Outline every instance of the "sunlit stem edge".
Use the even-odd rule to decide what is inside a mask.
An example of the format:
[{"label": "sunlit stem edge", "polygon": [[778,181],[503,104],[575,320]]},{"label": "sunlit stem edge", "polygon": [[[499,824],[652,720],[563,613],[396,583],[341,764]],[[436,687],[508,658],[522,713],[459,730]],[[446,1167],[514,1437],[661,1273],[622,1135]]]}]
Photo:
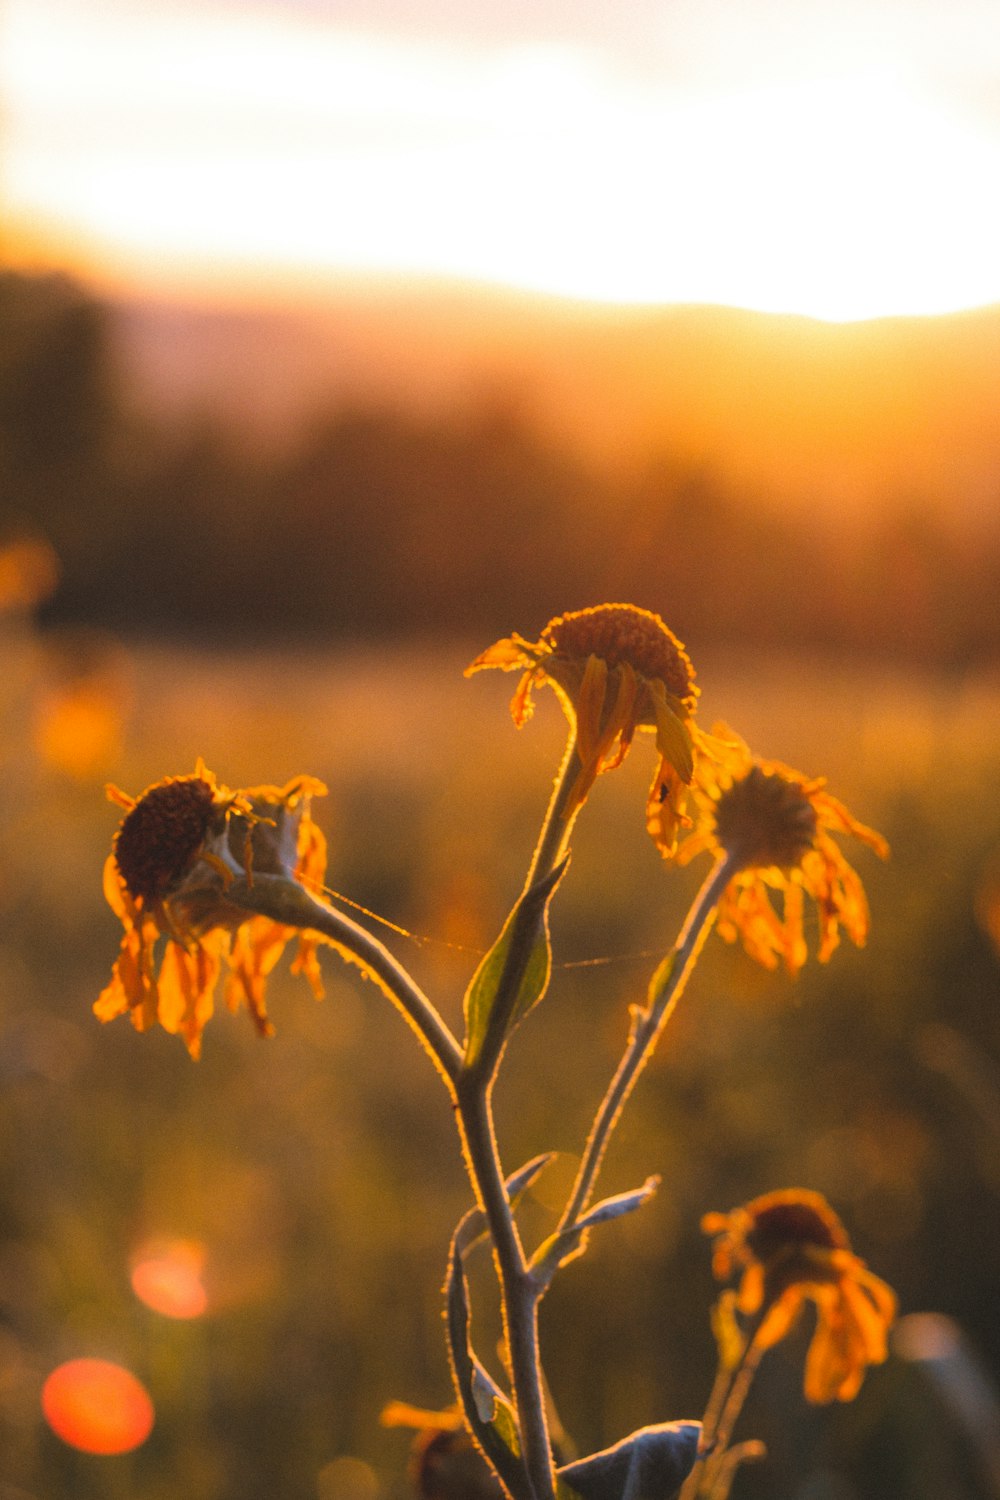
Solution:
[{"label": "sunlit stem edge", "polygon": [[[510,955],[495,1001],[496,1028],[492,1030],[492,1043],[459,1078],[459,1120],[472,1184],[486,1216],[501,1294],[501,1307],[526,1472],[537,1500],[550,1500],[556,1490],[538,1344],[538,1288],[530,1272],[507,1196],[493,1117],[493,1085],[504,1048],[507,1027],[534,945],[537,914],[531,910],[531,932],[514,932]],[[521,895],[546,878],[566,856],[578,808],[571,807],[571,795],[577,780],[576,725],[567,740]]]},{"label": "sunlit stem edge", "polygon": [[[507,1195],[492,1113],[492,1089],[506,1037],[506,1022],[515,1003],[533,947],[538,916],[532,910],[529,919],[533,930],[513,933],[510,956],[494,1004],[494,1014],[500,1022],[474,1065],[462,1071],[457,1079],[459,1115],[468,1168],[490,1232],[501,1295],[502,1315],[510,1360],[513,1389],[525,1465],[536,1500],[551,1500],[555,1492],[555,1478],[545,1409],[538,1332],[538,1287],[530,1273]],[[525,881],[523,895],[551,874],[567,854],[576,811],[570,800],[578,775],[575,725],[569,735]]]},{"label": "sunlit stem edge", "polygon": [[490,1088],[461,1073],[461,1048],[427,996],[386,948],[351,919],[311,895],[302,886],[282,876],[256,874],[251,881],[235,880],[226,892],[228,902],[288,926],[310,930],[329,940],[344,957],[357,963],[401,1010],[434,1060],[458,1106],[460,1131],[474,1188],[485,1213],[495,1250],[526,1471],[535,1500],[554,1500],[554,1478],[541,1384],[537,1329],[537,1301],[506,1192],[491,1113]]},{"label": "sunlit stem edge", "polygon": [[457,1088],[459,1122],[468,1170],[489,1228],[500,1291],[504,1333],[509,1356],[512,1385],[525,1469],[536,1500],[554,1500],[555,1479],[544,1399],[538,1332],[538,1290],[528,1266],[507,1193],[492,1113],[492,1085],[468,1073],[459,1076]]},{"label": "sunlit stem edge", "polygon": [[520,906],[515,917],[508,957],[493,1004],[489,1035],[479,1055],[468,1068],[468,1073],[487,1084],[494,1077],[507,1040],[510,1020],[538,934],[538,924],[546,920],[544,906],[540,914],[534,905],[524,902],[524,897],[551,874],[566,857],[578,808],[571,805],[571,797],[578,778],[575,726],[568,737],[562,760],[555,776],[553,789],[522,891]]},{"label": "sunlit stem edge", "polygon": [[333,945],[344,958],[357,964],[402,1012],[430,1055],[454,1099],[455,1087],[461,1064],[461,1048],[440,1014],[410,974],[379,941],[354,921],[311,894],[303,886],[283,876],[254,874],[252,880],[238,879],[226,891],[227,902],[268,917],[283,925],[314,931]]},{"label": "sunlit stem edge", "polygon": [[574,1184],[557,1229],[557,1234],[573,1226],[587,1209],[611,1137],[637,1079],[653,1053],[688,980],[716,916],[719,899],[740,862],[730,854],[720,857],[696,896],[676,942],[657,972],[671,964],[668,982],[656,994],[656,974],[650,986],[650,1000],[644,1010],[636,1007],[626,1049],[593,1121]]}]

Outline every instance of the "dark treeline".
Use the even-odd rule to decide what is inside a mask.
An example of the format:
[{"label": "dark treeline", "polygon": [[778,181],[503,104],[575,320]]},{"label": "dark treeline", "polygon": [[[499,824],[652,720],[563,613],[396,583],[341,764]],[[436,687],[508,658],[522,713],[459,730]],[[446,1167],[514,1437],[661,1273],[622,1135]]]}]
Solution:
[{"label": "dark treeline", "polygon": [[394,410],[341,410],[306,424],[279,455],[251,457],[221,422],[167,424],[132,410],[115,365],[108,320],[102,308],[68,279],[0,273],[0,533],[41,532],[62,560],[63,583],[48,609],[54,619],[94,622],[123,632],[252,639],[309,635],[333,638],[458,631],[479,635],[537,629],[553,610],[622,596],[662,611],[687,638],[870,652],[943,664],[985,659],[1000,651],[1000,516],[993,535],[966,542],[926,510],[909,515],[888,507],[861,526],[840,530],[807,504],[783,516],[667,459],[649,466],[641,482],[612,486],[544,443],[524,420],[499,407],[452,420],[424,421]]}]

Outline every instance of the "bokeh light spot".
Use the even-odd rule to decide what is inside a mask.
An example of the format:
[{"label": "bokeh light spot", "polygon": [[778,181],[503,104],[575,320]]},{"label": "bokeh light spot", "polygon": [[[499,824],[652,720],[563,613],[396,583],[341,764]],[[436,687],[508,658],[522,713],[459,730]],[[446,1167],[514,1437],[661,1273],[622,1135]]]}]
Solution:
[{"label": "bokeh light spot", "polygon": [[204,1247],[198,1241],[176,1240],[146,1246],[135,1259],[131,1275],[131,1283],[136,1296],[154,1311],[175,1319],[191,1319],[201,1315],[207,1310],[208,1300],[202,1279],[205,1257]]},{"label": "bokeh light spot", "polygon": [[80,1358],[61,1364],[45,1379],[41,1399],[43,1414],[53,1432],[67,1444],[83,1452],[108,1455],[128,1452],[140,1446],[150,1434],[154,1423],[154,1410],[151,1398],[139,1380],[124,1367],[102,1359]]},{"label": "bokeh light spot", "polygon": [[317,1490],[318,1500],[376,1500],[379,1490],[377,1478],[371,1466],[359,1459],[343,1455],[326,1464],[317,1474]]}]

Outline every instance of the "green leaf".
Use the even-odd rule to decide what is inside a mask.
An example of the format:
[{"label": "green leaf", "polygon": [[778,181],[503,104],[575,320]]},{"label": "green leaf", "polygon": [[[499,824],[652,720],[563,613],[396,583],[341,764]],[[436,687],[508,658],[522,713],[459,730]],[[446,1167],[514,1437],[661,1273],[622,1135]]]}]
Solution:
[{"label": "green leaf", "polygon": [[520,1461],[516,1419],[513,1407],[493,1381],[475,1354],[470,1338],[470,1313],[467,1290],[460,1251],[453,1240],[445,1286],[448,1344],[466,1421],[485,1455],[513,1496],[525,1494],[526,1477]]},{"label": "green leaf", "polygon": [[499,1440],[513,1457],[520,1457],[520,1438],[513,1406],[506,1398],[500,1397],[495,1403],[493,1413],[489,1425]]},{"label": "green leaf", "polygon": [[474,974],[464,999],[466,1030],[465,1067],[475,1066],[489,1037],[492,1046],[503,1043],[523,1018],[543,996],[548,986],[551,969],[551,950],[548,927],[548,903],[567,866],[568,857],[547,876],[525,892],[508,918],[496,942],[485,956]]},{"label": "green leaf", "polygon": [[647,1013],[652,1014],[655,1010],[658,1003],[670,983],[679,955],[677,947],[671,949],[655,970],[650,980],[648,988]]}]

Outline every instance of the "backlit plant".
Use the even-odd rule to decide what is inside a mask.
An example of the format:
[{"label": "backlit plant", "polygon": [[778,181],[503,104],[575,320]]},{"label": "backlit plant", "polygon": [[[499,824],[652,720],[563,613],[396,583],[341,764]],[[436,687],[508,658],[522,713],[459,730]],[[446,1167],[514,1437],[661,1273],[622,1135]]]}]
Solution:
[{"label": "backlit plant", "polygon": [[[569,720],[568,741],[521,894],[467,987],[461,1042],[405,967],[366,928],[324,901],[325,842],[311,812],[323,784],[305,775],[286,785],[228,790],[200,763],[193,774],[164,779],[135,799],[111,790],[125,810],[105,871],[106,897],[123,924],[122,946],[111,981],[94,1007],[102,1021],[127,1013],[140,1031],[158,1022],[198,1054],[220,980],[230,1009],[245,1005],[262,1036],[271,1033],[264,997],[267,976],[291,940],[297,944],[293,965],[321,995],[317,948],[326,944],[363,971],[402,1012],[434,1063],[452,1106],[475,1200],[454,1233],[447,1258],[445,1324],[458,1407],[435,1415],[395,1406],[389,1418],[422,1426],[421,1463],[473,1444],[512,1500],[663,1500],[725,1497],[742,1460],[759,1455],[760,1444],[731,1442],[734,1425],[762,1355],[785,1337],[811,1303],[816,1322],[805,1364],[804,1395],[816,1403],[853,1398],[869,1365],[883,1360],[896,1302],[890,1290],[854,1254],[840,1220],[819,1195],[799,1188],[775,1192],[703,1221],[714,1240],[714,1271],[726,1284],[712,1313],[720,1365],[703,1423],[670,1421],[632,1434],[603,1452],[561,1464],[550,1429],[538,1325],[539,1304],[563,1266],[584,1253],[594,1228],[640,1209],[659,1186],[655,1177],[632,1191],[594,1202],[604,1153],[637,1079],[651,1057],[714,924],[762,964],[797,972],[806,958],[805,897],[816,907],[819,960],[829,959],[843,931],[859,947],[867,939],[868,913],[863,888],[834,835],[852,835],[884,857],[887,845],[814,780],[775,762],[758,760],[732,731],[699,726],[694,669],[683,647],[658,616],[629,605],[604,605],[552,619],[535,642],[514,634],[483,651],[467,671],[495,668],[521,673],[511,707],[519,727],[530,717],[534,689],[551,685]],[[653,734],[658,757],[644,812],[646,826],[666,862],[709,854],[713,862],[674,943],[652,973],[644,998],[633,1006],[621,1060],[597,1109],[563,1208],[541,1244],[526,1245],[517,1217],[518,1201],[552,1159],[543,1153],[511,1173],[501,1161],[493,1118],[493,1096],[509,1039],[547,990],[552,964],[548,915],[567,870],[575,825],[599,777],[621,764],[640,730]],[[502,1382],[490,1374],[475,1348],[464,1261],[484,1237],[492,1246],[503,1327]]]}]

